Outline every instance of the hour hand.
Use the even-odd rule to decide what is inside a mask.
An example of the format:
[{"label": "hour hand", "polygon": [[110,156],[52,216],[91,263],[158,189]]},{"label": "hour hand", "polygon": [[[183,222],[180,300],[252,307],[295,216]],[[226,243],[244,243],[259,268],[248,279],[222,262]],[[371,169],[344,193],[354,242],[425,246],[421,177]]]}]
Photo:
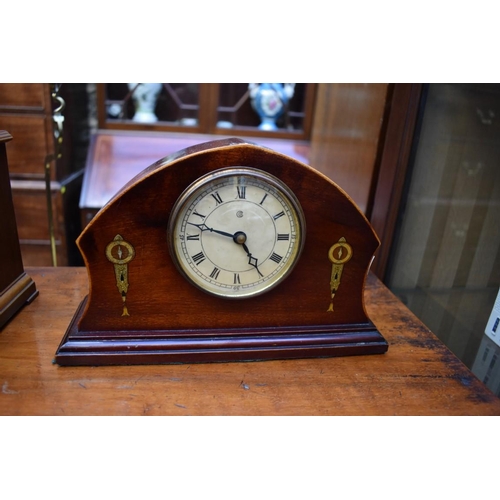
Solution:
[{"label": "hour hand", "polygon": [[234,234],[230,233],[224,231],[218,230],[208,227],[205,223],[199,224],[188,222],[188,224],[195,226],[203,232],[208,231],[223,235],[228,237],[233,238]]},{"label": "hour hand", "polygon": [[260,276],[263,277],[263,276],[259,269],[258,268],[258,259],[252,256],[246,244],[242,242],[242,246],[248,257],[248,260],[249,264],[253,266],[257,271]]}]

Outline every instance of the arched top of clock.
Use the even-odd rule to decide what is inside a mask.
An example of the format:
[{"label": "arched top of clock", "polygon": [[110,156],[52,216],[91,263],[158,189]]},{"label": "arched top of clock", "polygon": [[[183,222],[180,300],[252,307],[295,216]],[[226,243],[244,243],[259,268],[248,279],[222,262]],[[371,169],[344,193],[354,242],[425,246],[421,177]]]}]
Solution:
[{"label": "arched top of clock", "polygon": [[[341,193],[349,203],[351,211],[357,212],[357,216],[360,220],[359,222],[372,232],[379,246],[380,242],[370,223],[364,214],[346,192],[331,179],[307,164],[266,147],[237,137],[210,141],[185,148],[163,158],[147,167],[128,182],[118,191],[92,220],[87,227],[91,226],[97,221],[99,216],[106,211],[109,206],[117,202],[126,193],[144,180],[180,163],[188,168],[187,159],[196,161],[197,157],[202,157],[206,155],[221,154],[225,155],[227,163],[218,167],[237,166],[256,166],[254,156],[259,153],[262,159],[266,158],[273,162],[278,158],[284,159],[290,169],[290,164],[296,164],[292,169],[292,176],[299,172],[297,168],[301,169],[331,185]],[[299,175],[297,179],[302,179],[303,175]],[[258,167],[263,168],[259,163]],[[216,169],[217,165],[211,168]]]}]

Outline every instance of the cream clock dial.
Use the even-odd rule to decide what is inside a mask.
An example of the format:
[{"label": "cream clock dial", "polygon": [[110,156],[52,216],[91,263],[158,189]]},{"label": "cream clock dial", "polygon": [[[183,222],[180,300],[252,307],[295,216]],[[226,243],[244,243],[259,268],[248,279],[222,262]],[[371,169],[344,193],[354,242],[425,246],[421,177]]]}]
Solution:
[{"label": "cream clock dial", "polygon": [[298,261],[305,240],[305,219],[299,202],[291,190],[277,178],[263,171],[249,167],[232,167],[218,170],[202,177],[189,186],[176,202],[170,217],[168,231],[171,255],[180,272],[193,284],[207,293],[226,298],[248,298],[267,292],[285,279]]}]

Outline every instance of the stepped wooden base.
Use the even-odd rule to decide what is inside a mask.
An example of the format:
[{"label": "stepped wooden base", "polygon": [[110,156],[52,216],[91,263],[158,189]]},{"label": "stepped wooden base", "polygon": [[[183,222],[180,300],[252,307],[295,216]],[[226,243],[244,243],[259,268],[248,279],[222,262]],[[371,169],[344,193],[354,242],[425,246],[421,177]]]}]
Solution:
[{"label": "stepped wooden base", "polygon": [[70,325],[56,353],[55,362],[61,366],[98,365],[174,364],[181,363],[197,363],[312,358],[386,353],[388,344],[372,323],[349,325],[347,329],[341,325],[303,326],[280,328],[242,329],[234,330],[191,330],[182,332],[171,330],[158,331],[96,332],[80,332],[77,326],[85,308],[86,298],[81,304]]},{"label": "stepped wooden base", "polygon": [[8,287],[4,291],[0,292],[0,329],[12,318],[17,311],[25,305],[30,303],[37,297],[38,293],[35,283],[32,280],[26,273],[24,273]]}]

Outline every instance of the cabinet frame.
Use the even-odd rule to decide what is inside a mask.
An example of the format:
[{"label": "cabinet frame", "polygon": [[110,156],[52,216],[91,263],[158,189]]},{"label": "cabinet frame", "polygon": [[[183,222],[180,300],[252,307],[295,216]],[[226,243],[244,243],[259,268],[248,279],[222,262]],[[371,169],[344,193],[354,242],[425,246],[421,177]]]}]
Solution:
[{"label": "cabinet frame", "polygon": [[317,87],[317,83],[305,83],[303,129],[294,131],[280,129],[276,131],[263,131],[256,127],[242,126],[235,126],[229,129],[216,127],[220,87],[220,83],[199,83],[199,109],[198,124],[194,126],[183,126],[165,122],[161,122],[149,124],[138,123],[131,120],[109,120],[106,116],[106,83],[100,83],[96,85],[98,129],[111,130],[176,132],[181,133],[218,135],[225,136],[229,135],[259,137],[266,137],[295,140],[309,140],[311,136]]}]

